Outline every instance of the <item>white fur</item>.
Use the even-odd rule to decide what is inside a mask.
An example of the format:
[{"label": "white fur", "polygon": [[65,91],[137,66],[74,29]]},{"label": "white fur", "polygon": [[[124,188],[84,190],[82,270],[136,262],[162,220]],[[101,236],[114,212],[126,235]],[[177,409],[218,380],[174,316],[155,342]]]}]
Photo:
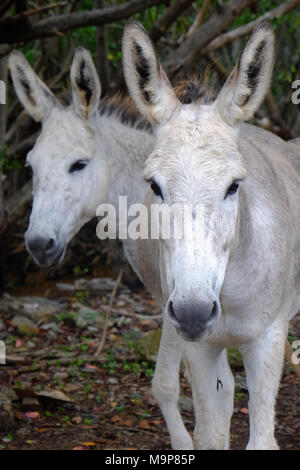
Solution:
[{"label": "white fur", "polygon": [[[75,54],[71,70],[71,82],[73,93],[71,106],[63,107],[37,76],[21,53],[14,51],[10,57],[11,74],[18,95],[28,113],[42,122],[42,130],[33,148],[26,158],[33,171],[33,203],[28,230],[25,235],[26,242],[37,237],[54,238],[62,251],[61,261],[69,242],[84,224],[95,217],[98,205],[106,202],[118,207],[118,198],[120,194],[128,196],[128,205],[144,199],[147,187],[141,176],[143,161],[152,148],[153,136],[147,132],[121,123],[116,114],[112,113],[109,117],[96,112],[99,102],[101,86],[89,52],[79,47]],[[84,78],[90,85],[92,93],[90,102],[87,107],[85,98],[76,82],[76,77],[80,72],[80,61],[85,59]],[[124,246],[127,257],[136,271],[136,253],[135,240],[124,240]],[[30,93],[36,98],[36,105],[31,104],[20,78],[20,67],[30,86]],[[70,166],[78,160],[88,161],[87,167],[80,171],[69,174]],[[51,97],[44,108],[48,110],[41,113],[42,96],[41,86]],[[132,185],[131,180],[136,179],[136,184]]]},{"label": "white fur", "polygon": [[[274,36],[268,25],[262,24],[255,30],[246,47],[240,61],[213,105],[191,104],[165,110],[156,132],[156,144],[144,167],[144,178],[155,180],[160,187],[165,203],[202,204],[204,209],[202,213],[203,234],[199,237],[192,222],[189,232],[194,236],[189,240],[139,240],[138,245],[139,271],[146,286],[165,310],[163,334],[153,382],[153,392],[162,410],[170,432],[173,447],[179,449],[227,449],[229,445],[229,433],[233,404],[234,381],[226,358],[226,348],[232,346],[239,348],[244,360],[249,391],[250,435],[248,449],[278,449],[274,434],[274,408],[281,372],[288,320],[299,311],[300,256],[296,250],[299,245],[300,177],[293,166],[296,156],[291,146],[270,133],[239,122],[252,116],[262,100],[270,82],[274,51]],[[174,326],[182,333],[182,325],[170,312],[170,302],[185,302],[188,317],[188,303],[200,304],[204,299],[219,301],[220,312],[207,326],[200,341],[192,343],[184,341],[176,332]],[[179,360],[184,357],[188,376],[192,387],[196,421],[193,443],[179,418],[177,406]],[[139,101],[141,111],[146,115],[152,114],[152,105],[140,104],[140,86],[134,77],[135,58],[126,54],[125,74],[133,98]],[[124,39],[125,43],[133,37],[146,52],[148,57],[155,57],[155,52],[149,53],[150,42],[142,31],[136,36],[136,27],[128,25]],[[243,180],[237,193],[224,199],[226,188],[236,179]],[[250,79],[249,64],[260,67],[256,82]],[[162,91],[154,87],[161,84],[155,77],[148,82],[154,86],[153,97]],[[160,200],[150,192],[145,201],[147,206]]]}]

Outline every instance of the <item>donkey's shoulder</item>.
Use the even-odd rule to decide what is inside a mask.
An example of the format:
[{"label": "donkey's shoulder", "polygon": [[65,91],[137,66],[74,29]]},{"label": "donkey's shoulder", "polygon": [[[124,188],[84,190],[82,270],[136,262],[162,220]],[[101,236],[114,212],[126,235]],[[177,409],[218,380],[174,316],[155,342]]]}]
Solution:
[{"label": "donkey's shoulder", "polygon": [[245,160],[249,163],[254,163],[257,168],[263,171],[263,167],[272,164],[274,171],[280,171],[283,164],[288,172],[292,172],[296,169],[300,173],[300,139],[296,139],[292,141],[285,141],[278,136],[271,132],[253,125],[247,124],[242,124],[240,130],[238,142],[242,154]]}]

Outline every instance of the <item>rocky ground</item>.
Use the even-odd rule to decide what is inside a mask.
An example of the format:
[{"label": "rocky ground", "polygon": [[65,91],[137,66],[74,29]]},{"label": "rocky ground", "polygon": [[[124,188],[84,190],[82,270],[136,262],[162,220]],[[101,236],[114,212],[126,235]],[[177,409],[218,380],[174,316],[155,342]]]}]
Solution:
[{"label": "rocky ground", "polygon": [[[0,449],[170,449],[170,442],[163,418],[150,393],[150,386],[160,334],[161,320],[160,313],[150,296],[141,288],[132,289],[121,284],[109,314],[108,331],[103,350],[96,354],[103,331],[108,305],[115,281],[110,278],[92,279],[78,279],[68,282],[51,281],[36,295],[34,278],[27,286],[26,295],[21,291],[13,295],[4,294],[0,300],[0,339],[6,344],[6,364],[0,365]],[[300,381],[289,365],[285,364],[277,405],[277,418],[276,433],[282,449],[300,450],[300,404],[299,399]],[[236,381],[235,403],[231,433],[231,448],[244,449],[248,438],[248,424],[247,391],[244,374],[239,354],[233,350],[229,354]],[[181,397],[179,404],[186,425],[191,432],[194,422],[190,389],[181,372]],[[298,317],[290,328],[290,340],[300,339],[300,322]]]}]

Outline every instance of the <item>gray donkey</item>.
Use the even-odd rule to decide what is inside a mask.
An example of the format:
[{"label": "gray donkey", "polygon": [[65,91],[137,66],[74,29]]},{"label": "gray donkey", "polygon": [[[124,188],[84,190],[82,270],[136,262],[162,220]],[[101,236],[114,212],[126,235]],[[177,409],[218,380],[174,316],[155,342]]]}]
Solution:
[{"label": "gray donkey", "polygon": [[[299,140],[288,144],[269,132],[242,122],[252,117],[262,101],[270,83],[274,59],[274,35],[271,26],[263,22],[254,30],[237,64],[214,101],[191,81],[184,85],[184,105],[178,98],[166,76],[147,33],[139,23],[130,22],[124,31],[123,46],[124,73],[130,93],[141,113],[156,125],[156,143],[144,166],[144,178],[151,186],[145,202],[148,208],[153,204],[190,206],[192,214],[187,232],[189,236],[142,240],[138,241],[139,272],[145,285],[164,309],[163,335],[153,383],[153,391],[167,422],[173,447],[183,449],[225,449],[229,447],[230,422],[233,411],[234,380],[227,360],[226,347],[236,346],[242,354],[249,392],[250,436],[247,449],[278,449],[274,434],[274,409],[281,373],[289,321],[300,309],[300,149]],[[184,426],[177,408],[179,363],[183,355],[192,387],[196,422],[193,441]],[[160,218],[150,222],[159,225]],[[196,227],[202,227],[202,234],[197,232]]]}]

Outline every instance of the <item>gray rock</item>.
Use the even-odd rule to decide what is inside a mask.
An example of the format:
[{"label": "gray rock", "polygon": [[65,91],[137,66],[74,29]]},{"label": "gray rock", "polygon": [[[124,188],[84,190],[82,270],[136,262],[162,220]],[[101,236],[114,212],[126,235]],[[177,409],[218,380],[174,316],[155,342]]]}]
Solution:
[{"label": "gray rock", "polygon": [[76,326],[80,328],[83,328],[89,325],[92,326],[99,325],[103,325],[105,320],[105,318],[103,314],[102,314],[97,310],[84,306],[80,304],[75,305],[75,306],[79,307],[77,316],[76,321]]},{"label": "gray rock", "polygon": [[156,361],[158,349],[159,347],[161,336],[161,328],[153,330],[152,331],[146,334],[137,341],[139,348],[140,352],[150,361]]},{"label": "gray rock", "polygon": [[10,318],[16,314],[21,314],[26,316],[31,319],[35,322],[42,320],[46,321],[50,319],[56,314],[63,310],[60,304],[56,301],[46,299],[42,297],[12,297],[5,293],[4,298],[0,303],[0,309],[1,315],[5,318]]},{"label": "gray rock", "polygon": [[20,334],[31,336],[37,335],[39,332],[39,330],[31,320],[23,316],[16,316],[12,319],[11,323],[14,327],[15,326]]}]

